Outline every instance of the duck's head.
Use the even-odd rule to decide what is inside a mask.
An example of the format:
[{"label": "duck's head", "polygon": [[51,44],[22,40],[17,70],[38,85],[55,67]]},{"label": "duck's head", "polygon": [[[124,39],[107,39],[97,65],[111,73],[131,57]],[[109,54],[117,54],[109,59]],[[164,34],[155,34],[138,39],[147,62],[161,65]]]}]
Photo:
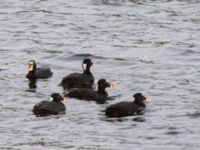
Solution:
[{"label": "duck's head", "polygon": [[116,87],[114,84],[109,82],[105,79],[102,79],[98,80],[98,84],[97,82],[98,86],[98,89],[101,90],[105,90],[105,88],[110,87],[112,87],[110,88],[114,90]]},{"label": "duck's head", "polygon": [[51,97],[52,101],[56,102],[60,102],[64,100],[64,98],[58,93],[54,93],[50,95],[52,96]]},{"label": "duck's head", "polygon": [[82,64],[83,72],[89,71],[91,66],[93,65],[93,61],[92,63],[91,59],[87,58],[83,60]]},{"label": "duck's head", "polygon": [[34,72],[36,69],[36,62],[34,60],[30,60],[28,64],[28,72]]},{"label": "duck's head", "polygon": [[137,93],[133,95],[133,96],[135,100],[134,101],[134,103],[140,104],[144,104],[146,102],[150,101],[150,97],[149,96],[145,96],[141,93]]}]

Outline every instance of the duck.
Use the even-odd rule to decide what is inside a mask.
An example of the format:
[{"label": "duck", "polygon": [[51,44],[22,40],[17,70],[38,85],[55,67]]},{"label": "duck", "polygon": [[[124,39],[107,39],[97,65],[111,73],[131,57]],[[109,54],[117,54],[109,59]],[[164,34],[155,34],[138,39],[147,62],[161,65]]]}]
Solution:
[{"label": "duck", "polygon": [[33,113],[37,116],[46,116],[50,115],[65,114],[66,109],[64,104],[61,102],[65,99],[58,93],[54,93],[50,96],[52,100],[53,101],[42,101],[34,106],[32,112],[33,110]]},{"label": "duck", "polygon": [[83,60],[82,65],[83,73],[73,73],[68,75],[64,77],[59,85],[61,86],[65,89],[70,90],[68,89],[79,88],[93,88],[94,80],[94,78],[90,70],[90,69],[93,65],[93,61],[92,63],[91,59],[87,58]]},{"label": "duck", "polygon": [[26,76],[26,78],[30,79],[28,80],[44,79],[50,78],[53,74],[53,73],[50,68],[38,68],[35,60],[30,60],[29,63],[28,68],[28,72]]},{"label": "duck", "polygon": [[145,102],[146,102],[150,100],[150,98],[149,96],[145,96],[141,93],[137,93],[133,95],[134,101],[132,102],[127,101],[121,102],[114,104],[111,105],[107,107],[105,111],[105,115],[108,117],[114,118],[123,117],[129,116],[136,115],[140,114],[145,108],[146,107]]},{"label": "duck", "polygon": [[81,100],[91,101],[95,101],[100,104],[101,104],[105,103],[108,97],[108,94],[105,89],[109,87],[110,87],[114,90],[116,88],[115,84],[109,82],[105,79],[99,79],[97,85],[98,83],[98,88],[97,90],[85,88],[82,88],[72,89],[69,93],[64,95],[65,98],[75,98]]}]

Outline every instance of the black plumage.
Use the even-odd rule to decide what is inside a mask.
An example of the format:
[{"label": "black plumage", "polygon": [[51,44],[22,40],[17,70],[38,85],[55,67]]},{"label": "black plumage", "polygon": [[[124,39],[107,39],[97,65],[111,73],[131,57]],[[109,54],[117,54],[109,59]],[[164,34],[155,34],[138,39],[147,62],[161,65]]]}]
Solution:
[{"label": "black plumage", "polygon": [[59,85],[63,87],[64,89],[81,88],[92,88],[94,83],[94,78],[91,72],[90,73],[90,69],[93,64],[91,60],[91,59],[86,58],[88,59],[84,59],[82,64],[83,72],[84,73],[75,73],[68,75],[62,79],[61,83]]},{"label": "black plumage", "polygon": [[134,115],[140,114],[140,112],[144,110],[146,106],[144,102],[147,100],[147,97],[143,96],[141,93],[137,93],[132,96],[136,99],[132,102],[121,102],[111,105],[107,108],[106,108],[105,112],[106,116],[111,117],[122,117]]},{"label": "black plumage", "polygon": [[112,86],[112,84],[111,84],[104,79],[100,79],[98,82],[98,89],[97,91],[93,89],[82,88],[76,89],[71,90],[69,93],[64,96],[64,97],[75,98],[82,100],[95,101],[98,103],[103,103],[107,100],[108,94],[105,89]]},{"label": "black plumage", "polygon": [[35,61],[34,60],[30,60],[29,63],[28,70],[28,74],[27,72],[26,78],[30,79],[28,80],[44,79],[50,78],[53,74],[50,68],[38,68]]},{"label": "black plumage", "polygon": [[54,93],[50,96],[54,99],[51,101],[43,101],[39,103],[34,106],[32,112],[33,110],[33,113],[37,116],[44,116],[51,115],[64,114],[66,109],[64,104],[62,103],[63,99],[63,97],[58,93]]}]

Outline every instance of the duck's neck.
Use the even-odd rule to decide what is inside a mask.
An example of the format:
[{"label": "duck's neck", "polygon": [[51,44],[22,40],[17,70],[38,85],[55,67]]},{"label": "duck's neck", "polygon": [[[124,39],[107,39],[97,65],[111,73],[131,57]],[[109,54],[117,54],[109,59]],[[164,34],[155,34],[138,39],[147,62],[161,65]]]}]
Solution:
[{"label": "duck's neck", "polygon": [[53,102],[60,103],[61,103],[61,100],[53,99]]},{"label": "duck's neck", "polygon": [[31,79],[29,80],[34,80],[35,78],[36,70],[36,66],[34,66],[32,71],[29,71],[27,75],[27,78]]},{"label": "duck's neck", "polygon": [[89,68],[87,65],[86,70],[85,69],[83,73],[89,75],[93,76],[92,75],[90,71],[90,66]]},{"label": "duck's neck", "polygon": [[107,93],[105,90],[105,87],[100,87],[98,86],[97,94],[98,93],[108,94]]},{"label": "duck's neck", "polygon": [[32,70],[34,71],[30,71],[29,74],[34,76],[36,72],[36,70]]},{"label": "duck's neck", "polygon": [[132,102],[135,103],[137,105],[142,106],[140,107],[144,107],[147,106],[143,103],[135,102],[136,101]]}]

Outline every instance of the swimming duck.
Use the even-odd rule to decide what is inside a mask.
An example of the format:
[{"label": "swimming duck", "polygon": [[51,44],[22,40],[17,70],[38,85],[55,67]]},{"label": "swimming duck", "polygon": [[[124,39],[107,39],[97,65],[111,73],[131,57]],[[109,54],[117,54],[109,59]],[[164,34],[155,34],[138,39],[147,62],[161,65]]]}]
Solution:
[{"label": "swimming duck", "polygon": [[32,112],[33,110],[33,113],[37,116],[44,116],[51,115],[64,114],[66,109],[64,104],[61,102],[65,99],[58,93],[54,93],[52,94],[51,95],[52,101],[42,101],[34,106]]},{"label": "swimming duck", "polygon": [[36,62],[34,60],[30,60],[29,63],[28,70],[28,74],[27,72],[26,78],[30,79],[28,80],[42,79],[46,79],[52,76],[53,74],[50,68],[37,68]]},{"label": "swimming duck", "polygon": [[91,72],[90,73],[90,69],[93,64],[91,60],[92,59],[87,58],[85,59],[84,59],[82,63],[83,73],[74,73],[70,74],[63,78],[60,84],[58,84],[64,88],[64,89],[81,88],[92,88],[92,87],[94,83],[94,78]]},{"label": "swimming duck", "polygon": [[105,89],[108,87],[112,87],[110,88],[115,89],[115,85],[110,83],[104,79],[100,79],[98,82],[98,88],[97,90],[85,88],[80,88],[71,90],[68,94],[64,95],[64,97],[69,98],[76,98],[82,100],[92,101],[96,101],[98,103],[105,103],[106,99],[107,101],[108,95],[108,94]]},{"label": "swimming duck", "polygon": [[144,96],[143,97],[142,93],[137,93],[133,95],[133,96],[135,100],[132,102],[121,102],[111,105],[110,106],[106,108],[105,112],[106,116],[111,117],[123,117],[127,116],[136,115],[138,114],[145,109],[146,106],[145,103],[146,102],[150,100],[150,97]]}]

